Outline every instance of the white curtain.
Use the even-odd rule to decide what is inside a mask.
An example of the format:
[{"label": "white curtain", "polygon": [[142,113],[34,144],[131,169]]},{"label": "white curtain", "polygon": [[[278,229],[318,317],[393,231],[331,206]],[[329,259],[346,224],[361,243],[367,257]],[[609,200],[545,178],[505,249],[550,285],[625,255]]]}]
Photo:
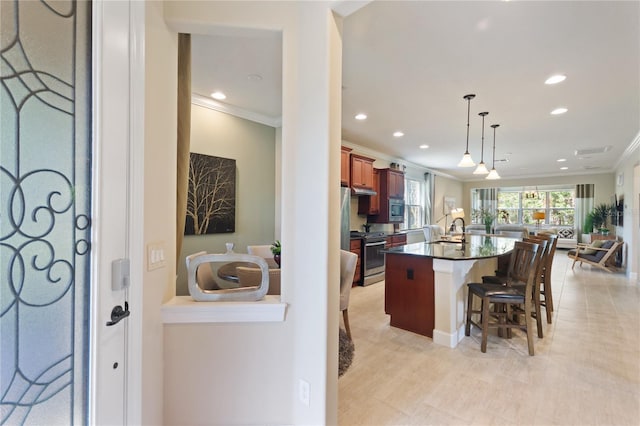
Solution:
[{"label": "white curtain", "polygon": [[575,232],[579,242],[580,240],[583,233],[584,225],[586,217],[594,209],[594,184],[577,184],[575,191],[575,213],[574,222]]},{"label": "white curtain", "polygon": [[432,173],[426,172],[424,175],[425,184],[424,187],[424,224],[432,224],[433,212],[432,213],[433,206],[434,180]]}]

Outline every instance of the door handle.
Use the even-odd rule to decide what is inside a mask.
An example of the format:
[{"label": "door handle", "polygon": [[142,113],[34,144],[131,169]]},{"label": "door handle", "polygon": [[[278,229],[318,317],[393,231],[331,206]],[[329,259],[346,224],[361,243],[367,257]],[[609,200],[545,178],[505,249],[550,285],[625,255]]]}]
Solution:
[{"label": "door handle", "polygon": [[116,324],[122,320],[130,315],[130,312],[128,307],[128,303],[129,302],[125,301],[124,310],[122,306],[118,305],[113,308],[111,314],[111,320],[105,324],[108,326],[112,326]]}]

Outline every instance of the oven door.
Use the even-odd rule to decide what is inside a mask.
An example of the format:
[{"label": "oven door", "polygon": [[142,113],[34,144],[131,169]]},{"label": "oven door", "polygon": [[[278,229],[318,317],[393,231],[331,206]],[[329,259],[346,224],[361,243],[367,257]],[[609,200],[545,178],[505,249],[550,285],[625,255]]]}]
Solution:
[{"label": "oven door", "polygon": [[364,273],[365,277],[381,273],[383,273],[385,269],[385,254],[379,251],[385,247],[385,239],[380,241],[365,241],[364,268]]}]

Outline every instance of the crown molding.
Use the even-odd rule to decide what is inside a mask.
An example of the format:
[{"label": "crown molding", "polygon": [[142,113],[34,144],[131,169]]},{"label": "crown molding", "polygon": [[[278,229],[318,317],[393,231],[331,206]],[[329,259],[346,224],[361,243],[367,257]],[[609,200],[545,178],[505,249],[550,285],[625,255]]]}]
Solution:
[{"label": "crown molding", "polygon": [[614,169],[618,169],[623,161],[629,157],[635,150],[639,149],[640,145],[640,132],[637,133],[635,137],[625,150],[616,163]]},{"label": "crown molding", "polygon": [[272,117],[252,111],[218,102],[212,99],[196,94],[192,94],[191,102],[196,105],[252,121],[272,127],[277,128],[282,126],[282,117]]}]

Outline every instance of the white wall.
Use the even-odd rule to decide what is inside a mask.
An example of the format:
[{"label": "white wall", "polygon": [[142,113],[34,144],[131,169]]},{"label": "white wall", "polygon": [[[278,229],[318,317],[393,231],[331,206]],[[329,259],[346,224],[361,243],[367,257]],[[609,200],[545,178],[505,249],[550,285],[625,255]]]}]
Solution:
[{"label": "white wall", "polygon": [[627,150],[616,170],[615,177],[615,181],[616,185],[615,190],[616,196],[624,198],[624,221],[622,227],[616,227],[616,235],[625,241],[625,260],[627,276],[634,280],[639,280],[640,256],[640,132],[634,141]]},{"label": "white wall", "polygon": [[184,259],[187,255],[201,251],[212,253],[222,253],[226,251],[225,242],[235,243],[234,251],[245,253],[248,244],[270,244],[276,239],[274,230],[276,201],[275,194],[275,128],[233,116],[197,105],[192,105],[191,128],[191,152],[227,158],[236,160],[236,215],[235,232],[231,233],[185,236],[178,264],[177,295],[188,295],[185,264]]},{"label": "white wall", "polygon": [[162,14],[162,2],[146,2],[145,44],[145,72],[144,179],[144,243],[163,242],[167,260],[165,267],[151,271],[145,269],[143,273],[143,304],[141,312],[133,312],[132,315],[142,315],[142,389],[141,424],[163,424],[163,328],[160,312],[161,304],[175,294],[176,155],[177,115],[176,111],[177,75],[177,35],[166,28]]},{"label": "white wall", "polygon": [[[231,32],[259,28],[283,31],[283,123],[281,136],[282,250],[284,268],[282,274],[283,299],[288,305],[285,322],[269,324],[227,324],[173,325],[165,327],[164,424],[234,424],[243,423],[266,424],[337,424],[337,348],[339,280],[339,234],[340,126],[341,84],[340,80],[341,62],[340,19],[333,16],[328,2],[281,3],[245,2],[165,2],[165,17],[175,31],[208,34],[218,31]],[[310,383],[310,405],[302,404],[298,398],[298,385],[300,378]],[[267,394],[267,405],[246,397]]]}]

